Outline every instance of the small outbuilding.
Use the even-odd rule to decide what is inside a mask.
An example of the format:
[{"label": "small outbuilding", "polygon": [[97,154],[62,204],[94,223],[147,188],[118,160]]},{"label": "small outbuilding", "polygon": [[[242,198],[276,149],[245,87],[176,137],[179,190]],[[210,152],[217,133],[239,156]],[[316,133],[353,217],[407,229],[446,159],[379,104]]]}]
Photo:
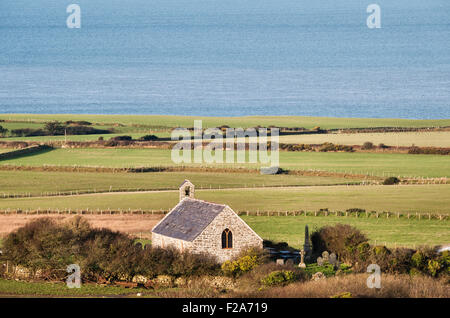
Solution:
[{"label": "small outbuilding", "polygon": [[213,203],[200,200],[194,198],[195,187],[189,180],[185,180],[181,185],[179,190],[180,194],[180,201],[152,230],[152,246],[165,248],[171,246],[183,251],[187,250],[194,253],[206,253],[215,256],[219,262],[223,262],[232,258],[239,254],[242,250],[252,247],[263,248],[263,239],[259,236],[227,205]]}]

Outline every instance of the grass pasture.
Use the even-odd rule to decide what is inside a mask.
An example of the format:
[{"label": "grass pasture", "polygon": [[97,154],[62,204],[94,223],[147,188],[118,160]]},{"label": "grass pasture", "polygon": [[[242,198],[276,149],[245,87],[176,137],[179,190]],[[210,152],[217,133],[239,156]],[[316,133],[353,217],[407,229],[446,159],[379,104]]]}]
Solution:
[{"label": "grass pasture", "polygon": [[431,246],[445,244],[450,241],[450,230],[448,222],[442,222],[438,220],[418,220],[396,219],[367,219],[363,217],[358,218],[325,216],[268,216],[242,216],[243,220],[246,222],[263,238],[278,242],[286,242],[293,247],[300,248],[304,242],[304,235],[305,225],[308,225],[310,233],[318,228],[339,223],[346,224],[357,227],[369,238],[371,244],[384,245],[391,247],[399,246],[410,247],[417,247],[421,245],[426,245]]},{"label": "grass pasture", "polygon": [[[350,153],[294,152],[282,152],[279,159],[281,167],[286,169],[301,170],[323,170],[323,171],[382,176],[434,177],[450,177],[450,156],[434,155],[420,155],[373,153]],[[32,166],[41,166],[45,165],[66,166],[129,167],[176,166],[171,157],[171,150],[161,149],[92,149],[58,149],[24,156],[17,158],[1,160],[0,164]],[[233,167],[257,168],[259,164],[248,163],[248,151],[246,163],[233,164]],[[231,166],[232,164],[222,164],[214,163],[206,165],[216,167]],[[190,163],[185,165],[200,166],[201,164]]]},{"label": "grass pasture", "polygon": [[396,146],[403,147],[401,146],[409,147],[414,145],[420,147],[450,147],[450,131],[431,131],[429,132],[411,132],[389,133],[359,133],[347,134],[343,133],[337,134],[322,134],[300,135],[290,135],[280,136],[280,143],[297,144],[321,144],[326,142],[330,142],[334,144],[347,145],[362,145],[366,142],[371,142],[376,146],[382,143],[389,146],[398,147]]},{"label": "grass pasture", "polygon": [[0,199],[3,193],[10,194],[21,194],[42,195],[46,192],[54,193],[58,192],[81,191],[101,192],[114,191],[129,191],[141,189],[150,190],[172,189],[176,191],[183,180],[188,179],[194,183],[197,188],[230,188],[276,186],[299,186],[349,184],[362,182],[362,180],[333,177],[285,175],[263,175],[255,173],[215,173],[213,178],[210,173],[194,172],[165,172],[143,173],[89,173],[22,171],[0,171]]},{"label": "grass pasture", "polygon": [[[297,211],[301,210],[316,211],[322,208],[327,208],[331,211],[344,211],[351,208],[362,208],[368,211],[411,212],[449,214],[450,198],[450,185],[410,185],[406,186],[325,186],[248,189],[196,190],[196,197],[203,200],[226,204],[236,211]],[[171,209],[178,201],[178,191],[165,191],[124,193],[112,193],[90,194],[76,196],[56,197],[10,198],[0,199],[0,209],[12,209],[33,210],[38,208],[45,209],[89,209],[93,210],[98,209],[148,210]]]},{"label": "grass pasture", "polygon": [[138,125],[152,127],[165,127],[169,128],[180,127],[193,127],[195,120],[203,120],[203,127],[218,127],[222,125],[227,125],[231,127],[241,127],[243,128],[261,126],[267,127],[272,125],[280,127],[302,127],[310,129],[319,126],[326,129],[341,128],[393,127],[435,127],[450,126],[450,119],[428,120],[400,119],[356,118],[308,117],[310,116],[255,116],[233,117],[206,117],[151,115],[89,115],[67,114],[0,114],[0,119],[6,120],[41,123],[56,120],[65,122],[69,120],[78,121],[87,121],[100,124],[113,124],[115,123],[127,126],[134,126]]}]

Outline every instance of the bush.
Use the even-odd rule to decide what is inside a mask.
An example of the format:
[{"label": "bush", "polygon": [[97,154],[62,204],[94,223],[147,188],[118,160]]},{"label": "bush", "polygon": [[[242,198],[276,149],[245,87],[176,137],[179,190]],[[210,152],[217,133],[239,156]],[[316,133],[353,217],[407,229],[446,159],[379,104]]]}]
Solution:
[{"label": "bush", "polygon": [[142,136],[142,137],[138,139],[141,141],[150,141],[157,140],[158,138],[157,136],[153,135],[144,135],[146,136]]},{"label": "bush", "polygon": [[313,248],[313,252],[316,256],[322,254],[322,252],[327,251],[335,253],[341,261],[345,262],[354,260],[354,256],[358,246],[362,243],[368,242],[368,238],[357,229],[348,225],[338,224],[334,226],[325,226],[312,233],[311,238]]},{"label": "bush", "polygon": [[266,286],[273,286],[286,285],[293,282],[297,281],[295,273],[292,271],[282,270],[278,270],[280,271],[276,271],[272,272],[261,280],[261,283]]},{"label": "bush", "polygon": [[223,263],[221,267],[223,273],[228,276],[237,277],[245,273],[250,271],[260,265],[266,262],[268,259],[267,253],[264,250],[252,248],[243,252],[234,260],[230,260]]},{"label": "bush", "polygon": [[384,144],[385,143],[380,143],[378,146],[378,148],[382,149],[386,149],[390,147]]},{"label": "bush", "polygon": [[60,279],[66,275],[65,269],[68,264],[79,264],[85,279],[114,281],[119,280],[130,280],[136,275],[146,275],[152,277],[160,275],[186,276],[210,274],[219,272],[219,266],[212,258],[205,255],[197,255],[172,249],[148,248],[144,250],[136,244],[133,239],[122,233],[104,229],[92,229],[87,221],[78,216],[66,223],[59,224],[48,218],[40,218],[29,223],[8,235],[3,244],[4,257],[16,265],[20,265],[33,271],[42,270],[52,270]]},{"label": "bush", "polygon": [[74,121],[70,120],[65,122],[66,125],[75,125],[88,126],[92,125],[92,123],[87,121]]},{"label": "bush", "polygon": [[450,148],[445,148],[429,147],[425,147],[421,148],[416,146],[414,146],[409,149],[408,154],[431,154],[446,155],[450,155]]},{"label": "bush", "polygon": [[386,178],[383,182],[383,185],[392,185],[400,183],[400,180],[396,177],[388,177],[390,178]]},{"label": "bush", "polygon": [[65,132],[69,135],[83,135],[102,134],[108,134],[112,132],[109,130],[102,129],[98,129],[91,127],[87,126],[77,125],[75,126],[69,126],[65,128]]},{"label": "bush", "polygon": [[8,131],[9,130],[5,128],[0,125],[0,134],[1,136],[5,135]]},{"label": "bush", "polygon": [[54,121],[52,122],[47,122],[44,127],[44,128],[48,133],[50,135],[63,135],[65,132],[65,126],[59,122],[58,121]]},{"label": "bush", "polygon": [[361,150],[362,149],[365,150],[369,150],[374,149],[374,146],[372,142],[365,142],[362,146]]},{"label": "bush", "polygon": [[110,140],[119,141],[131,141],[132,139],[132,137],[130,136],[125,135],[123,136],[116,136],[111,138]]},{"label": "bush", "polygon": [[353,147],[344,145],[335,145],[332,143],[330,143],[326,142],[321,145],[318,150],[319,152],[338,151],[352,152],[354,151]]}]

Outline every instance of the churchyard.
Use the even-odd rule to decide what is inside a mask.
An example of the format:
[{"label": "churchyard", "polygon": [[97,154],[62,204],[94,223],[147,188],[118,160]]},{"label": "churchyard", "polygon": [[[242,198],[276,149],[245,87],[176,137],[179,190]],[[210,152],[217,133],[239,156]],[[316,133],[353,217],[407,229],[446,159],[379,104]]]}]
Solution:
[{"label": "churchyard", "polygon": [[[76,215],[84,216],[95,228],[107,228],[125,233],[138,242],[151,244],[150,229],[178,202],[178,186],[185,178],[196,184],[196,198],[229,205],[261,238],[275,242],[286,242],[291,248],[302,248],[305,224],[313,231],[327,225],[348,224],[362,231],[369,239],[369,243],[390,248],[405,247],[415,249],[419,247],[446,244],[450,241],[450,156],[441,154],[409,154],[407,149],[397,153],[396,147],[448,147],[449,119],[436,121],[384,119],[352,119],[287,117],[202,118],[204,127],[228,126],[233,127],[279,126],[294,129],[300,127],[309,131],[318,127],[331,130],[322,134],[313,133],[281,135],[279,142],[289,144],[319,144],[330,142],[336,145],[356,146],[357,151],[280,151],[280,163],[283,173],[274,175],[263,175],[259,173],[260,164],[176,164],[172,162],[170,149],[120,145],[106,147],[97,145],[100,136],[106,141],[112,138],[126,135],[135,140],[150,134],[165,142],[169,142],[171,129],[178,127],[192,127],[194,118],[174,116],[18,115],[0,115],[0,125],[9,130],[0,140],[0,154],[21,146],[13,142],[50,143],[52,147],[35,153],[0,160],[0,246],[9,233],[40,217],[49,217],[58,221],[65,221]],[[88,121],[96,129],[111,129],[111,134],[39,136],[14,136],[9,133],[15,129],[43,129],[45,122],[54,121]],[[0,295],[10,288],[15,293],[48,295],[53,294],[72,295],[59,286],[37,285],[27,286],[0,279]],[[148,296],[168,296],[171,292],[154,295],[146,291],[123,289],[89,289],[82,295],[130,295],[143,292]],[[381,127],[395,127],[404,131],[338,133],[340,129],[377,129]],[[394,185],[382,185],[387,177],[397,177],[401,183]],[[376,149],[361,152],[359,146],[372,141]],[[87,142],[79,147],[62,147],[66,141]],[[378,147],[379,142],[392,147],[389,152]]]}]

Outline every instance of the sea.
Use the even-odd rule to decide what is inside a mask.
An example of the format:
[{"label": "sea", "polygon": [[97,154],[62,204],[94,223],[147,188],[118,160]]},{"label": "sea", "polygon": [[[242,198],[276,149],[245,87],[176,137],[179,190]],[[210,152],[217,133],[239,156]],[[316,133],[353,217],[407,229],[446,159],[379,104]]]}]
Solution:
[{"label": "sea", "polygon": [[[211,116],[289,115],[347,117],[432,119],[450,118],[450,0],[440,0],[216,0],[0,0],[0,113],[149,114]],[[70,14],[66,9],[72,3],[80,7],[81,28],[68,28],[66,21]],[[369,28],[367,6],[377,4],[380,10],[380,28]]]}]

